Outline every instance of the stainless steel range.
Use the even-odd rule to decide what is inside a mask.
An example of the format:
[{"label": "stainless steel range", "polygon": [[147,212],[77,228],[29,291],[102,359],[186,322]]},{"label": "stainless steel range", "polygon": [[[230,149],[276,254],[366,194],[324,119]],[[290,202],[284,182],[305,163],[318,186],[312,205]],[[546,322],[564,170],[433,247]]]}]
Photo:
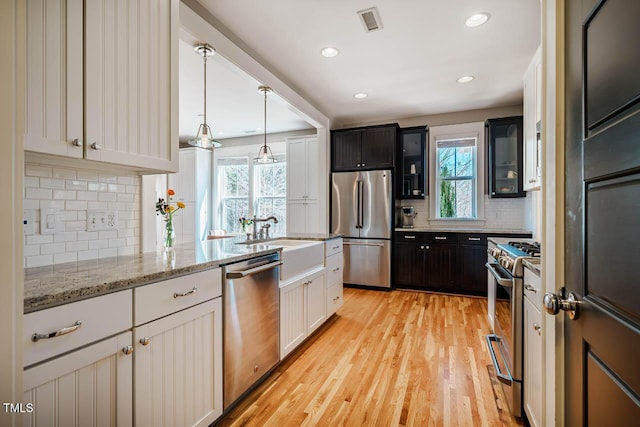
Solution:
[{"label": "stainless steel range", "polygon": [[511,412],[517,417],[522,417],[523,339],[523,278],[524,272],[523,259],[540,257],[540,244],[531,240],[527,240],[515,242],[497,238],[488,238],[488,260],[486,264],[488,271],[488,295],[489,319],[493,333],[486,336],[487,342],[497,376],[503,387],[503,391]]}]

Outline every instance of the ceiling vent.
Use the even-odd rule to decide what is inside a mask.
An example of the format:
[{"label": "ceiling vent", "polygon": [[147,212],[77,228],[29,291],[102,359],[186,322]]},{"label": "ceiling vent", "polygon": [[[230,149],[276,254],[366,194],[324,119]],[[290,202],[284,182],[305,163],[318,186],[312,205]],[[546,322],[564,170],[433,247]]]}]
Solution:
[{"label": "ceiling vent", "polygon": [[365,28],[365,32],[370,32],[382,29],[383,27],[380,18],[379,14],[376,7],[373,7],[368,9],[362,10],[357,12]]}]

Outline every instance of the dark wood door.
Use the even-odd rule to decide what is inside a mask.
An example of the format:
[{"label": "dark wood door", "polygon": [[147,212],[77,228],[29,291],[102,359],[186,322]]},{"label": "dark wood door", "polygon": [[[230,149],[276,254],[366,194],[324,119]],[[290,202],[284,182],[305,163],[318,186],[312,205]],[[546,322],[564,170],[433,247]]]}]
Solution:
[{"label": "dark wood door", "polygon": [[361,144],[362,132],[358,130],[350,130],[346,131],[336,131],[332,132],[332,147],[331,151],[332,163],[332,171],[345,171],[356,170],[360,168],[361,160],[360,156],[361,152]]},{"label": "dark wood door", "polygon": [[362,144],[361,167],[365,169],[372,169],[393,168],[394,164],[394,150],[396,142],[396,134],[398,130],[396,126],[377,127],[367,128],[362,131]]},{"label": "dark wood door", "polygon": [[617,426],[637,424],[640,417],[640,284],[638,277],[638,262],[640,256],[640,129],[640,53],[638,42],[640,38],[640,2],[636,0],[566,0],[566,12],[565,173],[565,292],[573,292],[581,302],[578,316],[574,321],[565,315],[565,426]]},{"label": "dark wood door", "polygon": [[428,287],[434,289],[442,289],[444,290],[456,288],[456,259],[457,245],[454,244],[428,243],[427,258],[428,271],[427,278]]},{"label": "dark wood door", "polygon": [[487,249],[486,245],[458,245],[458,273],[457,285],[461,291],[470,292],[468,293],[487,295],[487,268],[484,266],[487,261]]},{"label": "dark wood door", "polygon": [[394,247],[394,267],[395,285],[402,287],[422,288],[426,287],[425,274],[425,245],[421,243],[411,243],[397,242]]}]

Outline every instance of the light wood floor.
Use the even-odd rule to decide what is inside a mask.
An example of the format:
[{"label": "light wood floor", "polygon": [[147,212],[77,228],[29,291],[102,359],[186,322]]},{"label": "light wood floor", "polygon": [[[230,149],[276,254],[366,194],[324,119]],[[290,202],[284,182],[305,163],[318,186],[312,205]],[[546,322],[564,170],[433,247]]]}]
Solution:
[{"label": "light wood floor", "polygon": [[489,330],[486,314],[486,299],[403,291],[387,292],[345,288],[343,307],[319,331],[278,366],[269,378],[217,424],[223,426],[483,426],[520,425],[509,413],[498,383],[490,375],[493,369],[484,338]]}]

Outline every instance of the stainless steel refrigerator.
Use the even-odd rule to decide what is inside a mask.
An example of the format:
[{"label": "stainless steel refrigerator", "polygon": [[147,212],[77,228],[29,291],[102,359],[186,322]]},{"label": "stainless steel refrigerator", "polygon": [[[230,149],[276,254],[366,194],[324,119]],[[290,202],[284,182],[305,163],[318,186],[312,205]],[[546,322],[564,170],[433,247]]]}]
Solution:
[{"label": "stainless steel refrigerator", "polygon": [[332,174],[332,199],[331,232],[343,235],[344,249],[344,283],[386,288],[390,287],[391,238],[392,226],[392,174],[390,170],[376,170],[357,172],[338,172]]}]

